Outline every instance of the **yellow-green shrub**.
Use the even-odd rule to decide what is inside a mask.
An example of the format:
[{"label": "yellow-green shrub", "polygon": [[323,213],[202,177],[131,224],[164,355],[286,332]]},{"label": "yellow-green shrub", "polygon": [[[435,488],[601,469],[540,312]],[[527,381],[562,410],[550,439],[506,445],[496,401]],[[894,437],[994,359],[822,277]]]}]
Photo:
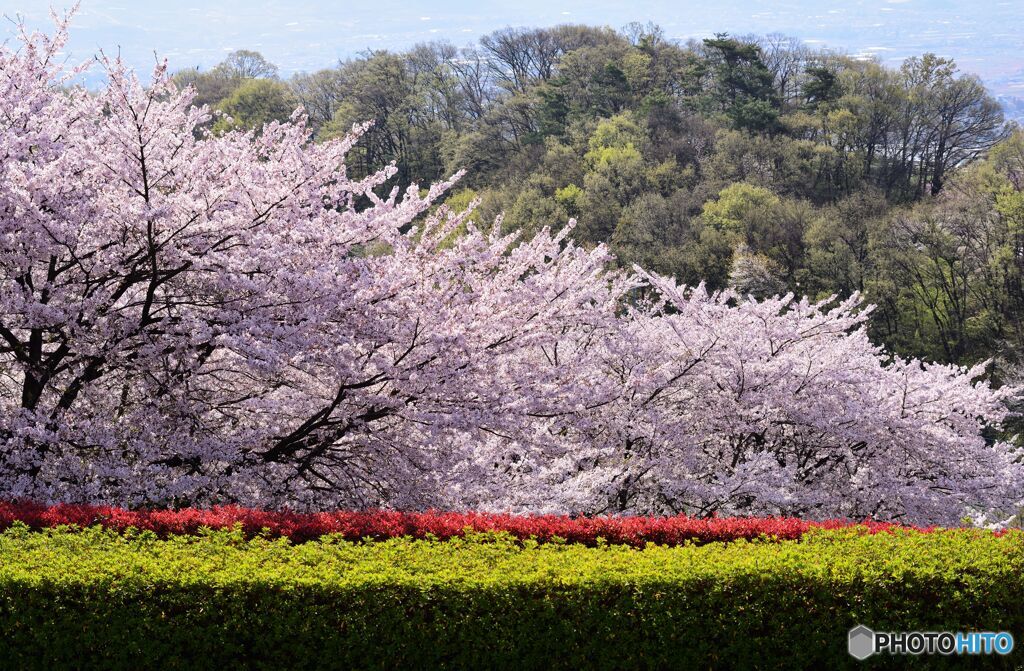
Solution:
[{"label": "yellow-green shrub", "polygon": [[[799,542],[741,542],[638,549],[612,545],[537,544],[491,533],[441,541],[394,540],[359,544],[329,537],[299,545],[223,531],[161,540],[149,532],[122,535],[100,529],[30,531],[20,524],[0,535],[0,668],[535,668],[826,668],[858,666],[846,653],[846,632],[858,622],[878,630],[1008,630],[1021,640],[1024,630],[1024,544],[1020,533],[1000,537],[973,531],[863,535],[857,529],[811,533]],[[1008,658],[955,659],[985,665],[1021,663],[1020,652]],[[939,658],[920,658],[924,664],[941,663]]]}]

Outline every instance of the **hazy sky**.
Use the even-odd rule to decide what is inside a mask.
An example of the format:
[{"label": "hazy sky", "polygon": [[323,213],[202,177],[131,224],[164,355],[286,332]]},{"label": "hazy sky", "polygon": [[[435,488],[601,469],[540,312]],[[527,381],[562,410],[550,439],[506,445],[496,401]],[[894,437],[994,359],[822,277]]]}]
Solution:
[{"label": "hazy sky", "polygon": [[[421,41],[445,39],[463,46],[480,35],[505,26],[544,26],[569,22],[621,27],[631,21],[655,21],[673,38],[707,37],[718,31],[736,34],[780,32],[851,53],[873,54],[892,63],[928,50],[956,58],[962,69],[980,74],[997,93],[1024,96],[1024,0],[1001,1],[969,0],[729,0],[679,1],[525,0],[486,2],[481,0],[329,2],[322,0],[217,0],[213,2],[130,2],[126,0],[84,0],[74,19],[69,57],[77,62],[101,49],[111,52],[118,50],[137,69],[151,69],[155,53],[170,60],[172,69],[213,65],[235,48],[256,49],[279,66],[283,75],[326,67],[368,48],[400,49]],[[8,17],[24,16],[32,27],[47,27],[49,2],[45,0],[0,0],[0,12]],[[56,0],[52,5],[60,11],[73,4],[67,0]],[[8,20],[2,31],[11,36],[14,27]]]}]

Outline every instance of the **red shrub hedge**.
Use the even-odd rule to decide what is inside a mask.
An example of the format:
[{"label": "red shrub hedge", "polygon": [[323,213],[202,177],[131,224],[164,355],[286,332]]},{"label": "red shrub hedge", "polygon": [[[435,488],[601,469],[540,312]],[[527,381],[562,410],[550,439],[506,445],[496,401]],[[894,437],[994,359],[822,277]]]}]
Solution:
[{"label": "red shrub hedge", "polygon": [[862,524],[871,533],[889,530],[900,525],[869,521],[860,523],[840,520],[813,522],[792,518],[770,517],[762,518],[618,517],[523,516],[483,513],[373,511],[310,513],[279,512],[222,505],[211,509],[151,510],[128,510],[116,507],[60,504],[49,506],[28,502],[0,502],[0,529],[5,529],[18,520],[34,528],[74,525],[83,527],[97,524],[120,531],[132,527],[162,534],[195,534],[202,527],[229,528],[239,524],[247,535],[254,535],[264,531],[273,537],[286,536],[299,543],[326,534],[340,534],[349,539],[382,539],[405,536],[420,538],[430,535],[443,539],[462,535],[467,528],[476,531],[505,531],[520,539],[534,537],[543,542],[559,536],[568,542],[594,545],[599,537],[610,543],[641,546],[648,542],[675,545],[688,541],[700,543],[754,538],[765,535],[782,540],[796,539],[811,528],[836,528]]}]

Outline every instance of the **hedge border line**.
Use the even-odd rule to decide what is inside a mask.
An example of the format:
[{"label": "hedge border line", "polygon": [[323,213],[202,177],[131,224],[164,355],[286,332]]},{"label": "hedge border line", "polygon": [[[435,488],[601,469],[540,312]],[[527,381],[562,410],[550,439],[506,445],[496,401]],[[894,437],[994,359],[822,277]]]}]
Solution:
[{"label": "hedge border line", "polygon": [[349,540],[371,539],[378,540],[403,537],[447,539],[464,536],[466,532],[505,532],[521,540],[532,538],[545,543],[560,539],[565,542],[593,545],[603,542],[641,547],[649,542],[664,545],[697,544],[761,538],[776,540],[797,540],[810,530],[858,527],[871,534],[906,528],[926,533],[938,528],[907,526],[886,522],[833,519],[816,521],[785,517],[727,517],[693,518],[682,515],[666,517],[623,516],[576,517],[553,515],[521,515],[475,512],[407,512],[387,510],[341,511],[310,513],[265,510],[235,506],[217,506],[207,509],[192,508],[131,510],[119,507],[73,504],[46,505],[29,501],[0,502],[0,531],[19,521],[36,530],[66,525],[85,527],[97,525],[122,532],[130,528],[153,532],[161,536],[199,533],[203,528],[224,529],[240,527],[247,536],[287,537],[294,542],[305,542],[329,534],[337,534]]}]

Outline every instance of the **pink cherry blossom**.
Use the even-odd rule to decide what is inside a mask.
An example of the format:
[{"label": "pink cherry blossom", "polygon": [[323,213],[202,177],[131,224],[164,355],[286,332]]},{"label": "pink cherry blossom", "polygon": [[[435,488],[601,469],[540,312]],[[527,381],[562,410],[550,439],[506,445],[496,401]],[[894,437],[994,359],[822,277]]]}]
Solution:
[{"label": "pink cherry blossom", "polygon": [[1007,390],[994,390],[973,370],[894,359],[868,341],[860,297],[814,303],[789,296],[757,302],[732,293],[712,294],[642,272],[614,272],[606,248],[584,249],[571,242],[572,225],[527,239],[501,234],[500,221],[485,232],[439,202],[458,175],[426,190],[386,191],[394,166],[360,180],[347,176],[344,157],[365,127],[340,140],[313,144],[302,113],[252,132],[208,133],[209,110],[192,106],[192,90],[177,90],[161,64],[146,87],[115,58],[97,58],[109,82],[98,94],[74,86],[56,58],[67,37],[64,20],[53,37],[24,33],[17,49],[0,47],[0,430],[0,497],[137,506],[230,503],[304,509],[371,506],[573,512],[788,513],[813,518],[853,516],[927,523],[1013,514],[1022,501],[1022,467],[1010,444],[987,441],[982,432],[1004,418]]}]

